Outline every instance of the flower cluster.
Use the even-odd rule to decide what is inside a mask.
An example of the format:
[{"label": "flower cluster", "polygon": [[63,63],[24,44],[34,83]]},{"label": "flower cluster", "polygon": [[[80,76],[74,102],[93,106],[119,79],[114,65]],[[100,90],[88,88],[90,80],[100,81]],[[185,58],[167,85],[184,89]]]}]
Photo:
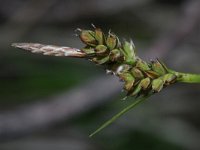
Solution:
[{"label": "flower cluster", "polygon": [[119,77],[124,83],[124,88],[127,92],[127,96],[132,96],[139,97],[133,103],[129,105],[117,114],[107,121],[91,134],[90,133],[90,138],[96,134],[109,125],[121,116],[136,106],[140,103],[147,99],[155,92],[159,92],[165,87],[176,82],[195,83],[200,83],[200,75],[198,74],[181,73],[167,68],[164,63],[158,60],[147,62],[138,57],[135,52],[135,47],[132,41],[128,42],[129,41],[120,42],[119,38],[113,33],[109,32],[107,36],[103,33],[101,29],[94,27],[94,31],[90,30],[83,30],[79,29],[79,36],[82,41],[86,46],[84,48],[80,49],[63,46],[48,45],[36,43],[13,43],[12,46],[33,52],[34,53],[41,53],[45,55],[58,56],[76,57],[81,58],[86,58],[95,63],[104,66],[107,71]]},{"label": "flower cluster", "polygon": [[174,73],[170,72],[166,66],[160,61],[158,59],[154,61],[148,62],[144,61],[137,56],[135,52],[135,47],[132,41],[128,42],[129,41],[120,42],[119,38],[113,33],[109,32],[107,36],[104,34],[100,28],[95,28],[94,31],[90,30],[80,30],[79,36],[82,41],[86,46],[80,50],[86,53],[86,57],[93,62],[97,64],[102,65],[106,68],[106,70],[118,76],[124,83],[124,88],[127,92],[127,96],[134,96],[147,95],[153,92],[159,92],[165,87],[176,82],[177,77]]}]

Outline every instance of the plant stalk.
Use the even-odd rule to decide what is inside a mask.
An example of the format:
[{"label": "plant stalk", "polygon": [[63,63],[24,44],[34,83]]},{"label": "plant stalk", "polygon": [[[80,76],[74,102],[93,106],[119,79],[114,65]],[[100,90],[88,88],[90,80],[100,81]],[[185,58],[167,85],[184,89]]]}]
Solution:
[{"label": "plant stalk", "polygon": [[179,82],[188,83],[200,83],[200,74],[194,74],[186,73],[174,72],[178,77],[177,81]]}]

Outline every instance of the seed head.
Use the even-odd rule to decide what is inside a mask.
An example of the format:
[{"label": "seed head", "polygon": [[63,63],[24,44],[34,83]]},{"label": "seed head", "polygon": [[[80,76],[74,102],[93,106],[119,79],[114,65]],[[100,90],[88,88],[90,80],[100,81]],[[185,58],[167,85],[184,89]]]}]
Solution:
[{"label": "seed head", "polygon": [[138,57],[135,52],[135,47],[132,41],[128,41],[120,42],[119,38],[113,33],[108,32],[107,37],[101,29],[94,26],[94,31],[90,30],[86,30],[78,29],[79,33],[79,37],[86,46],[80,49],[81,50],[74,48],[57,46],[40,44],[36,43],[16,43],[12,45],[12,46],[24,49],[31,51],[35,53],[42,53],[45,55],[63,56],[78,57],[84,57],[89,60],[99,65],[102,65],[107,70],[120,78],[120,80],[124,82],[124,89],[127,93],[127,96],[135,96],[146,95],[153,92],[159,92],[165,87],[176,82],[177,80],[177,75],[169,70],[165,65],[165,64],[158,60],[147,62]]}]

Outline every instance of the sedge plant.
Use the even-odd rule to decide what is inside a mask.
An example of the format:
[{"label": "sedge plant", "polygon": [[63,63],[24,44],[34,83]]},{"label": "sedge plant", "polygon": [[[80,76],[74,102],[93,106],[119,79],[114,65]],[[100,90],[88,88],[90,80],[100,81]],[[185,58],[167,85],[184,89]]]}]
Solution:
[{"label": "sedge plant", "polygon": [[104,67],[107,73],[110,73],[119,77],[120,80],[124,82],[124,86],[123,88],[126,92],[126,96],[124,99],[129,96],[135,99],[132,104],[131,104],[125,108],[120,112],[107,121],[89,136],[91,137],[93,136],[112,123],[117,119],[130,110],[156,93],[169,86],[178,82],[191,83],[200,83],[200,74],[194,74],[184,73],[178,72],[168,68],[162,61],[158,59],[147,62],[143,60],[137,56],[135,51],[135,47],[132,41],[120,41],[116,34],[109,31],[106,35],[100,28],[93,27],[95,28],[92,30],[86,30],[78,29],[78,36],[85,45],[86,46],[80,49],[62,46],[47,45],[36,43],[13,43],[12,46],[30,51],[34,53],[41,53],[45,55],[85,58],[96,64]]}]

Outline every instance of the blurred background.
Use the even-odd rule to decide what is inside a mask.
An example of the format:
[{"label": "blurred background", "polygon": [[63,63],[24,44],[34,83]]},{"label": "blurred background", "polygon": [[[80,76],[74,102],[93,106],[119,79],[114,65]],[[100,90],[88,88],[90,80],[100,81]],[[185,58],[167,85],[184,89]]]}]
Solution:
[{"label": "blurred background", "polygon": [[121,101],[125,94],[121,92],[122,84],[115,77],[105,74],[104,70],[85,60],[61,57],[51,57],[33,54],[9,46],[14,42],[35,42],[81,48],[83,45],[74,33],[75,28],[91,29],[91,22],[106,32],[110,29],[122,39],[133,39],[139,56],[147,60],[154,59],[158,57],[164,61],[169,67],[182,72],[200,73],[200,55],[199,51],[200,45],[200,0],[194,0],[83,0],[14,0],[0,0],[0,124],[0,150],[92,150],[176,150],[200,150],[200,84],[176,84],[164,90],[124,116],[94,137],[89,139],[88,135],[113,115],[135,100],[131,97],[125,101]]}]

